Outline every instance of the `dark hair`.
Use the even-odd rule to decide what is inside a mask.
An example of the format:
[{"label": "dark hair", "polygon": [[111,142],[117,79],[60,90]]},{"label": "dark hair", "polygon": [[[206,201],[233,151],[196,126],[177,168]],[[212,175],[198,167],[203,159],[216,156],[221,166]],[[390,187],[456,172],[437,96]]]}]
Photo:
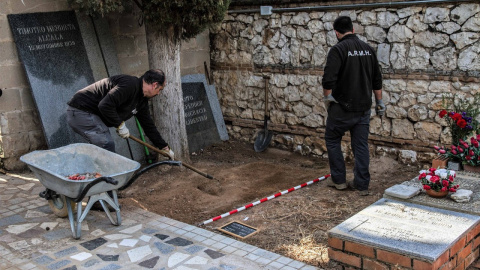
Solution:
[{"label": "dark hair", "polygon": [[340,33],[341,34],[343,34],[347,32],[352,32],[353,30],[353,24],[351,18],[347,16],[340,16],[334,21],[333,26],[334,30]]},{"label": "dark hair", "polygon": [[153,84],[151,83],[158,82],[162,86],[165,80],[165,75],[163,71],[159,69],[152,69],[147,71],[146,71],[142,77],[145,82],[149,84]]}]

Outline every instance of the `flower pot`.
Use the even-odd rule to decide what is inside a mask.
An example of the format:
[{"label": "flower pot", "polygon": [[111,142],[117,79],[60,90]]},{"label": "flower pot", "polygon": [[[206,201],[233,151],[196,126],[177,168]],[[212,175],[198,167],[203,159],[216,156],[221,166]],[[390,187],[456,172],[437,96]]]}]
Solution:
[{"label": "flower pot", "polygon": [[454,161],[448,161],[448,163],[447,168],[451,170],[458,171],[462,170],[462,164],[460,162]]},{"label": "flower pot", "polygon": [[448,158],[444,157],[438,157],[432,160],[432,168],[441,169],[443,169],[447,167],[447,164]]},{"label": "flower pot", "polygon": [[449,191],[448,190],[444,191],[436,191],[431,189],[429,190],[425,190],[427,195],[429,195],[431,197],[438,198],[442,198],[447,196]]},{"label": "flower pot", "polygon": [[463,164],[464,170],[467,171],[471,172],[480,173],[480,166],[472,166],[467,164]]}]

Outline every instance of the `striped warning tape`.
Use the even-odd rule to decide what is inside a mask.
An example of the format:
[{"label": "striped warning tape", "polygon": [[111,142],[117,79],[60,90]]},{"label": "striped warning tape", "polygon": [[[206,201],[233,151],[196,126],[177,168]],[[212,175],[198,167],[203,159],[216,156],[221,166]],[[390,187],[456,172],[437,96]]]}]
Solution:
[{"label": "striped warning tape", "polygon": [[205,221],[199,224],[199,226],[207,224],[217,220],[247,209],[264,202],[280,196],[296,190],[312,184],[318,182],[327,178],[330,177],[330,174],[326,174],[328,175],[323,176],[311,181],[302,184],[283,191],[262,199],[231,211],[215,217],[211,219]]}]

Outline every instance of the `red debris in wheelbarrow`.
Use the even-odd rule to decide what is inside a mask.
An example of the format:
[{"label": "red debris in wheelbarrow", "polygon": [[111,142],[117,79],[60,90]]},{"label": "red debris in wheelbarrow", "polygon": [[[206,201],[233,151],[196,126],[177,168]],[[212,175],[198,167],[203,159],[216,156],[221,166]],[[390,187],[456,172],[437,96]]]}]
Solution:
[{"label": "red debris in wheelbarrow", "polygon": [[98,178],[102,176],[100,173],[96,172],[94,173],[89,173],[79,174],[79,173],[67,176],[68,179],[73,180],[82,180]]}]

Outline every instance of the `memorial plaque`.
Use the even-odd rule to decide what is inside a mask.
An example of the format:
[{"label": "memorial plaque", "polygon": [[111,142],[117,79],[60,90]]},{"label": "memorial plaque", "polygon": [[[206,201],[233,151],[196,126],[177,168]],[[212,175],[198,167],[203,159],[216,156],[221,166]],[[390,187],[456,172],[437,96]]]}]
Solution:
[{"label": "memorial plaque", "polygon": [[19,14],[12,14],[7,16],[20,58],[24,66],[40,116],[48,147],[55,148],[80,140],[80,136],[75,134],[66,123],[66,116],[67,102],[76,91],[94,82],[93,75],[88,60],[78,23],[74,11]]},{"label": "memorial plaque", "polygon": [[257,229],[253,227],[237,221],[233,221],[228,223],[217,229],[218,230],[224,233],[237,237],[242,238],[242,239],[252,235],[259,231]]},{"label": "memorial plaque", "polygon": [[[191,152],[195,152],[205,147],[221,141],[218,130],[217,122],[212,111],[211,103],[213,98],[209,94],[209,88],[206,82],[204,75],[198,76],[189,75],[182,77],[182,87],[184,102],[185,121],[190,153]],[[218,104],[218,99],[215,100]]]},{"label": "memorial plaque", "polygon": [[371,246],[423,260],[434,261],[438,258],[464,234],[480,222],[480,216],[471,215],[447,210],[387,199],[381,199],[340,224],[327,233],[331,236],[354,242],[366,244]]}]

